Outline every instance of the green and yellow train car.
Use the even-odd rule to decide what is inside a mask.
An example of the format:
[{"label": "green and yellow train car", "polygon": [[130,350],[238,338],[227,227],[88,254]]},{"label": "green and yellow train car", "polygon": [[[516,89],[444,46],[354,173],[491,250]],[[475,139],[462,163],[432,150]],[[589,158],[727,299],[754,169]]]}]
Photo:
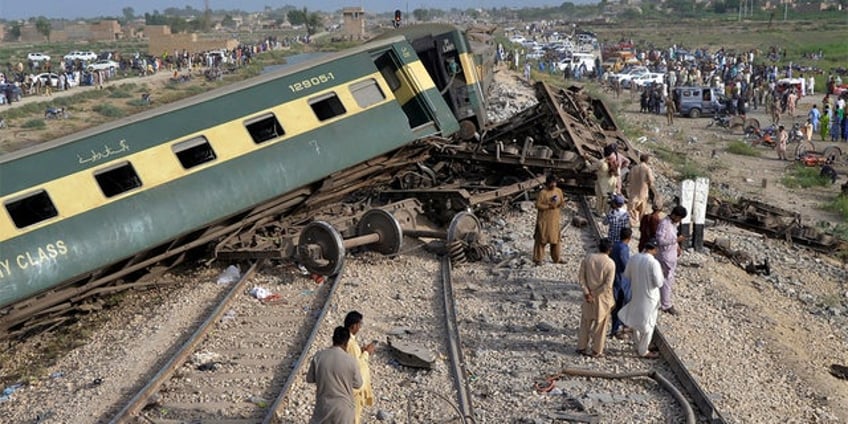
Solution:
[{"label": "green and yellow train car", "polygon": [[0,156],[0,308],[51,290],[77,282],[114,263],[214,223],[351,166],[430,135],[451,136],[460,126],[413,48],[403,37],[394,37],[258,77],[34,147]]},{"label": "green and yellow train car", "polygon": [[435,82],[437,88],[455,116],[460,121],[461,129],[460,136],[464,139],[470,139],[481,129],[485,127],[487,122],[486,116],[485,89],[482,84],[488,71],[479,54],[475,55],[470,46],[466,35],[457,27],[447,24],[421,24],[406,26],[386,32],[383,37],[402,35],[411,43],[422,63]]}]

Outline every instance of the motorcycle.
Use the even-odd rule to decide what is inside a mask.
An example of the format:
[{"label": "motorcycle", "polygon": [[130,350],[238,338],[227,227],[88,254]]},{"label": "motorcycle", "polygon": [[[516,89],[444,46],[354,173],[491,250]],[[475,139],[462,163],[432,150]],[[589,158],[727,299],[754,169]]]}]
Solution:
[{"label": "motorcycle", "polygon": [[773,124],[764,128],[760,128],[752,126],[746,128],[745,135],[747,142],[748,140],[753,147],[761,144],[774,148],[776,144],[777,127]]},{"label": "motorcycle", "polygon": [[64,107],[58,108],[49,107],[45,110],[44,117],[46,119],[67,119],[67,113]]}]

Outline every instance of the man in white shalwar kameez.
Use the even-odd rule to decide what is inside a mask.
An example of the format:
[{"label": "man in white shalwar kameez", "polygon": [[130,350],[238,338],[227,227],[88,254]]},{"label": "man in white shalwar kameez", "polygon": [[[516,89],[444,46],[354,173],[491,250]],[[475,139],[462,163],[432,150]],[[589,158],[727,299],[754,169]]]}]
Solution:
[{"label": "man in white shalwar kameez", "polygon": [[658,356],[655,352],[649,352],[649,347],[657,319],[660,302],[660,289],[665,281],[659,261],[654,256],[657,251],[657,244],[653,240],[646,243],[645,250],[630,259],[622,277],[629,279],[631,283],[631,300],[618,313],[619,319],[627,326],[633,329],[634,341],[637,347],[638,354],[643,357],[652,359]]}]

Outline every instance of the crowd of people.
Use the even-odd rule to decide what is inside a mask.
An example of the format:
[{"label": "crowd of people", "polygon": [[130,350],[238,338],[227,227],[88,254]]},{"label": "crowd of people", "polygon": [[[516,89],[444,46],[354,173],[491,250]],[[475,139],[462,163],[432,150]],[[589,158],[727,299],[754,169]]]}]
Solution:
[{"label": "crowd of people", "polygon": [[[607,337],[628,338],[632,337],[639,355],[646,358],[654,358],[658,355],[650,349],[650,342],[659,312],[675,315],[680,313],[673,303],[672,291],[674,286],[677,259],[682,252],[681,245],[684,236],[678,235],[678,227],[688,212],[683,206],[675,206],[666,217],[663,213],[663,202],[653,190],[654,175],[650,165],[650,155],[642,154],[638,165],[633,166],[627,177],[626,190],[622,190],[624,173],[630,166],[629,162],[612,144],[604,149],[603,157],[592,161],[591,167],[596,173],[596,213],[607,227],[607,236],[598,242],[598,252],[587,255],[580,265],[577,279],[583,294],[582,310],[577,343],[577,353],[593,357],[602,357]],[[550,245],[550,253],[553,263],[560,263],[560,210],[565,206],[565,200],[554,176],[549,176],[536,199],[537,216],[534,240],[533,263],[538,266],[542,263],[545,245]],[[638,253],[631,257],[630,247],[635,228],[639,229]]]},{"label": "crowd of people", "polygon": [[[160,55],[141,54],[137,52],[128,54],[117,51],[102,52],[96,60],[71,59],[58,61],[47,60],[41,61],[7,62],[0,73],[0,85],[11,84],[21,88],[24,96],[35,95],[51,95],[53,91],[66,91],[78,86],[91,86],[102,87],[103,83],[119,76],[147,76],[163,71],[178,73],[189,72],[195,69],[219,68],[227,64],[237,67],[249,64],[255,55],[268,50],[280,48],[297,40],[281,39],[274,37],[268,37],[256,43],[242,44],[233,49],[191,52],[185,49],[164,52]],[[92,69],[92,64],[98,60],[110,60],[115,62],[115,67]]]}]

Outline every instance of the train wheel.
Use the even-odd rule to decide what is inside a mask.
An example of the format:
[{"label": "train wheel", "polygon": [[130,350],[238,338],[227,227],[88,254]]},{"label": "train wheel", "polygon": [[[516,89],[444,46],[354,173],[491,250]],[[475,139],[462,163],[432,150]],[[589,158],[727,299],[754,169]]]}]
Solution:
[{"label": "train wheel", "polygon": [[842,153],[840,148],[836,146],[830,146],[825,148],[823,152],[824,157],[829,164],[839,163],[842,157]]},{"label": "train wheel", "polygon": [[795,150],[795,158],[801,158],[809,152],[815,152],[815,147],[812,141],[801,141]]},{"label": "train wheel", "polygon": [[332,276],[338,274],[342,269],[345,253],[342,236],[332,225],[324,221],[314,221],[306,226],[301,232],[297,249],[299,260],[309,271],[316,274]]},{"label": "train wheel", "polygon": [[459,133],[462,140],[470,140],[474,138],[477,133],[477,128],[475,124],[470,120],[464,120],[460,122],[460,131]]}]

